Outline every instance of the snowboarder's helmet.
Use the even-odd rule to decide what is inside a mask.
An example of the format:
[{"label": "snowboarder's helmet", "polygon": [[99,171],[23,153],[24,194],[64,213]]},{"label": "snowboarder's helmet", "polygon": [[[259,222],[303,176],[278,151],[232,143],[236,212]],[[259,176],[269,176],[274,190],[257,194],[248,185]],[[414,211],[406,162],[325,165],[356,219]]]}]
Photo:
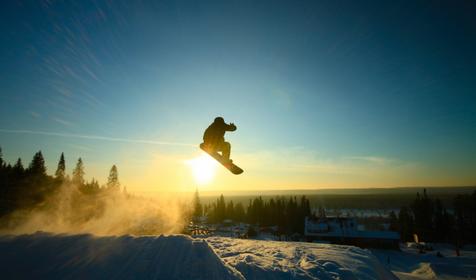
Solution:
[{"label": "snowboarder's helmet", "polygon": [[221,117],[216,117],[214,120],[215,123],[224,123],[224,119]]}]

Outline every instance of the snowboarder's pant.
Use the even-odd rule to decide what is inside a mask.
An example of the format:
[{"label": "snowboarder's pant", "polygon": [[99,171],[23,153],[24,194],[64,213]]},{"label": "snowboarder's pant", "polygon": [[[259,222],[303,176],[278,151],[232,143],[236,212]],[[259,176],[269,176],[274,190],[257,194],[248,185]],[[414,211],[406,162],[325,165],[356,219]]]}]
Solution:
[{"label": "snowboarder's pant", "polygon": [[213,150],[217,152],[221,152],[223,158],[228,160],[230,159],[231,147],[230,143],[225,141],[223,142],[222,142],[214,144],[210,144],[210,145],[212,149]]}]

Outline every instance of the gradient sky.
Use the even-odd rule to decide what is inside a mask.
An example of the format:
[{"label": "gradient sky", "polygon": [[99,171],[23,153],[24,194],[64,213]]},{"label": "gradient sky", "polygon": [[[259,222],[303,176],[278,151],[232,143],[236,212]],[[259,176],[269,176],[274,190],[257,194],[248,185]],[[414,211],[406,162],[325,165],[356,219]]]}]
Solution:
[{"label": "gradient sky", "polygon": [[111,164],[117,164],[121,181],[132,191],[174,191],[193,190],[196,184],[185,161],[201,154],[198,148],[203,131],[216,116],[220,115],[238,126],[238,131],[225,135],[232,144],[232,157],[246,172],[236,177],[221,167],[216,169],[216,178],[204,188],[212,190],[461,185],[476,185],[476,16],[476,5],[471,1],[155,1],[33,1],[2,3],[0,23],[0,143],[6,160],[13,163],[19,156],[27,165],[36,151],[41,149],[46,157],[49,174],[54,173],[60,152],[65,152],[68,171],[72,169],[78,157],[84,158],[87,179],[94,177],[104,183]]}]

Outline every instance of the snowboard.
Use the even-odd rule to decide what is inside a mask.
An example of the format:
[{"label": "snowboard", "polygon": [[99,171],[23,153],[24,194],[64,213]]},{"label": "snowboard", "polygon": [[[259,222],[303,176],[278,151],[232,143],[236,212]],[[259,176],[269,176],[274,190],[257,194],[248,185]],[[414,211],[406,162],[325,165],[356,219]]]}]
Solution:
[{"label": "snowboard", "polygon": [[233,163],[228,161],[221,156],[218,152],[211,151],[205,148],[204,143],[200,143],[200,148],[216,160],[226,168],[232,173],[236,175],[243,173],[243,170],[239,167]]}]

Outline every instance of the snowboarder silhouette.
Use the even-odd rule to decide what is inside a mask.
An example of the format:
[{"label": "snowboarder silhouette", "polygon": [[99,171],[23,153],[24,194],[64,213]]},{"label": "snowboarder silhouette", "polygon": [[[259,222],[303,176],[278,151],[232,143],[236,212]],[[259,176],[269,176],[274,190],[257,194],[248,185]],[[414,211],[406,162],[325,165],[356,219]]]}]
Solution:
[{"label": "snowboarder silhouette", "polygon": [[[232,160],[230,159],[231,147],[230,143],[225,141],[224,136],[225,132],[230,131],[235,131],[237,127],[233,123],[227,124],[222,117],[216,117],[211,125],[206,129],[204,133],[203,138],[204,143],[200,144],[200,148],[209,154],[213,157],[228,169],[234,174],[239,174],[243,172],[243,170],[237,166],[233,164]],[[221,151],[221,155],[217,153]]]}]

